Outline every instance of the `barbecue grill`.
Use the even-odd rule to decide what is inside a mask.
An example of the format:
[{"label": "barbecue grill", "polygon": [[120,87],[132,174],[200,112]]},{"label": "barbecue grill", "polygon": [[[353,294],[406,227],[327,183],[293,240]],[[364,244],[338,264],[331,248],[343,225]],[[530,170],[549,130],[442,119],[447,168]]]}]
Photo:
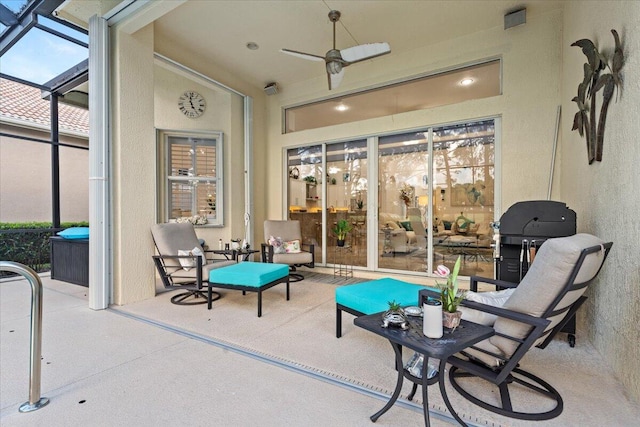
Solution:
[{"label": "barbecue grill", "polygon": [[[565,203],[554,201],[523,201],[513,205],[501,216],[500,222],[493,227],[499,235],[494,238],[500,243],[495,249],[496,275],[497,279],[519,284],[534,258],[537,250],[548,238],[564,237],[576,234],[576,213],[567,207]],[[575,344],[575,317],[572,317],[561,331],[569,334],[569,342],[572,348]]]}]

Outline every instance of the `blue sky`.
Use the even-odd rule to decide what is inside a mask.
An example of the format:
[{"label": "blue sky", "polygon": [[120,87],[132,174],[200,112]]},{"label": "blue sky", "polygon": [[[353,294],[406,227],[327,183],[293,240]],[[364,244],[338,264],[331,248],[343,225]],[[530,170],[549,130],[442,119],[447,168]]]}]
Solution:
[{"label": "blue sky", "polygon": [[[36,28],[32,28],[29,32],[10,49],[0,60],[0,72],[12,76],[40,84],[48,81],[82,61],[88,58],[88,49],[75,43],[66,40]],[[70,29],[46,18],[38,17],[40,23],[65,34],[70,35],[84,42],[88,42],[88,36]],[[11,9],[11,1],[2,0],[2,4],[6,5]]]}]

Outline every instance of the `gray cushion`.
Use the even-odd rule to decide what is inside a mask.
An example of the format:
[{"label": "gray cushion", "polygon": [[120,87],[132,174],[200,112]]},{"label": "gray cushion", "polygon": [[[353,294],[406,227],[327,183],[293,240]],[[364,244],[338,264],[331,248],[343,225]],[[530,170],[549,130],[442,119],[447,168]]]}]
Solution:
[{"label": "gray cushion", "polygon": [[[541,247],[527,273],[514,292],[504,305],[504,308],[538,317],[542,316],[563,289],[583,249],[606,243],[597,237],[587,234],[578,234],[568,237],[548,239]],[[574,283],[581,283],[592,279],[600,268],[604,259],[605,250],[587,256]],[[519,338],[525,337],[530,327],[524,324],[503,318],[497,318],[494,327],[496,332]],[[495,335],[490,340],[492,344],[499,348],[506,357],[510,357],[517,348],[518,343]],[[583,294],[585,289],[569,292],[555,308],[560,309],[571,305]],[[551,329],[560,321],[563,316],[557,316],[547,328]]]},{"label": "gray cushion", "polygon": [[286,220],[266,220],[264,223],[264,230],[265,242],[268,242],[271,236],[280,238],[284,241],[298,240],[302,241],[300,222],[296,220],[284,221]]}]

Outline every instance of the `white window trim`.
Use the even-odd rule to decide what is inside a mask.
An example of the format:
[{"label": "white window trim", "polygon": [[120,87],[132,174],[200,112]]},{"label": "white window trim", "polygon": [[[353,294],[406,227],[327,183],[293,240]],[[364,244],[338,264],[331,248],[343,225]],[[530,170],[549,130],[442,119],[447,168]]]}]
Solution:
[{"label": "white window trim", "polygon": [[[169,171],[170,157],[170,144],[169,139],[173,137],[182,138],[210,139],[216,141],[216,175],[214,179],[216,187],[216,219],[209,218],[207,224],[197,226],[199,227],[224,227],[224,133],[220,131],[201,132],[187,131],[158,130],[158,142],[161,147],[160,151],[163,157],[158,172],[158,186],[161,191],[160,197],[157,198],[159,204],[158,208],[158,212],[162,213],[162,221],[167,222],[171,216],[169,212],[170,188],[170,183],[180,179],[170,178]],[[212,179],[208,178],[188,177],[189,181],[193,180],[212,181]],[[198,213],[193,212],[194,216]]]}]

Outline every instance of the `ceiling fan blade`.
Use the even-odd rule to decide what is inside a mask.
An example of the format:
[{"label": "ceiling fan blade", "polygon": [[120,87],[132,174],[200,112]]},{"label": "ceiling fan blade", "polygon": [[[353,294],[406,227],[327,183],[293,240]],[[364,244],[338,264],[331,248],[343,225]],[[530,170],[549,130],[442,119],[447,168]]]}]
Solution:
[{"label": "ceiling fan blade", "polygon": [[288,54],[297,57],[308,60],[316,61],[320,62],[325,60],[324,57],[316,55],[306,53],[292,50],[288,49],[281,49],[280,52]]},{"label": "ceiling fan blade", "polygon": [[328,76],[329,90],[336,89],[340,84],[344,76],[344,69],[341,69],[339,73],[334,74],[330,73],[327,73]]},{"label": "ceiling fan blade", "polygon": [[381,43],[375,43],[359,45],[341,50],[340,53],[343,59],[350,64],[390,53],[391,49],[388,43],[385,42]]}]

